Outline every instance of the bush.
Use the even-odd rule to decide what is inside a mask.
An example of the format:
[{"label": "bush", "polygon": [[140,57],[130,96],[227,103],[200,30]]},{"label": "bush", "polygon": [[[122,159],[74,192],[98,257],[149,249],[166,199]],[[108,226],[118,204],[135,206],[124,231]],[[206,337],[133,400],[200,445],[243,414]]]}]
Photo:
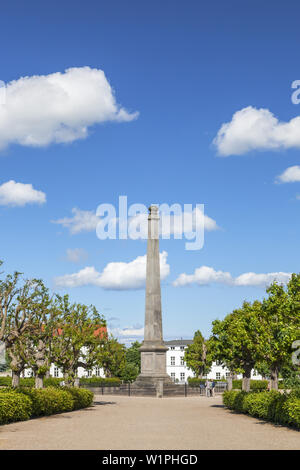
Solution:
[{"label": "bush", "polygon": [[[58,378],[49,377],[44,379],[44,386],[46,387],[50,386],[55,387],[60,387],[60,382],[64,379]],[[28,377],[24,378],[20,378],[20,386],[33,387],[34,387],[35,383],[35,378],[33,377]],[[5,376],[7,377],[0,377],[0,386],[11,386],[12,382],[12,378],[9,376]]]},{"label": "bush", "polygon": [[72,395],[66,391],[52,387],[42,389],[24,388],[20,388],[20,393],[24,394],[30,398],[32,402],[32,416],[45,416],[54,414],[62,412],[72,411],[74,408],[74,401]]},{"label": "bush", "polygon": [[0,393],[0,424],[6,424],[12,422],[26,420],[30,419],[32,412],[32,404],[31,399],[24,395],[16,393],[12,391],[7,390]]},{"label": "bush", "polygon": [[[256,380],[252,379],[254,380],[250,380],[250,389],[254,391],[258,391],[267,390],[268,385],[268,381],[266,380]],[[233,380],[232,385],[234,390],[242,390],[242,380],[240,379],[238,380]]]},{"label": "bush", "polygon": [[89,386],[93,386],[97,387],[106,386],[116,387],[121,385],[121,379],[117,378],[111,378],[95,377],[91,377],[89,378],[80,378],[80,385]]},{"label": "bush", "polygon": [[75,388],[70,388],[64,387],[65,392],[66,391],[72,396],[74,404],[73,407],[74,410],[91,406],[93,402],[93,394],[91,391],[84,389]]},{"label": "bush", "polygon": [[242,391],[226,391],[223,395],[223,402],[226,407],[235,411],[249,414],[249,415],[270,421],[280,424],[293,426],[300,429],[300,392],[296,391],[289,394],[283,394],[277,391],[263,392],[258,393],[254,392],[247,393]]},{"label": "bush", "polygon": [[70,411],[90,406],[93,401],[93,392],[84,389],[72,388],[60,388],[50,387],[42,389],[37,389],[25,387],[21,387],[17,389],[11,389],[8,388],[0,390],[0,424],[4,424],[15,421],[26,420],[32,417],[45,416],[58,413]]}]

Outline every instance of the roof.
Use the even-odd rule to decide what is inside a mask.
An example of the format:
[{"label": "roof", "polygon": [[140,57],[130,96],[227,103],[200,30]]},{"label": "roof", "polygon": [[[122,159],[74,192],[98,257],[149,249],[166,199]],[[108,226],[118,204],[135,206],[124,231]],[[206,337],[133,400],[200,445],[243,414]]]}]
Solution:
[{"label": "roof", "polygon": [[167,346],[185,346],[193,343],[193,340],[189,339],[181,339],[179,340],[174,340],[166,341],[163,343]]}]

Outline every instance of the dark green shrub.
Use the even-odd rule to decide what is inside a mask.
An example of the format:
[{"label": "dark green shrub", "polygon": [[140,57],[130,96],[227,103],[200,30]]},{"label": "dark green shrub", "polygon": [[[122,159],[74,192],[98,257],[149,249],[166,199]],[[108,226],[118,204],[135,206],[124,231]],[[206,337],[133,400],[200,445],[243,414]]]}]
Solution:
[{"label": "dark green shrub", "polygon": [[0,386],[10,386],[12,382],[12,378],[10,376],[6,376],[4,377],[0,377]]},{"label": "dark green shrub", "polygon": [[[268,381],[266,380],[256,380],[252,379],[251,381],[250,379],[250,389],[254,391],[258,391],[267,390],[268,385]],[[233,380],[232,387],[233,385],[233,389],[237,390],[241,390],[242,388],[242,380],[240,379],[238,380]]]},{"label": "dark green shrub", "polygon": [[93,401],[93,393],[89,390],[81,388],[72,387],[64,387],[63,389],[69,393],[72,397],[73,401],[73,409],[75,410],[88,407],[92,405]]},{"label": "dark green shrub", "polygon": [[264,391],[259,393],[253,392],[248,393],[240,391],[228,391],[223,393],[223,403],[228,408],[240,412],[247,413],[252,416],[268,420],[277,423],[285,425],[290,425],[300,429],[300,392],[297,391],[286,394],[275,391],[266,392]]},{"label": "dark green shrub", "polygon": [[32,411],[32,403],[30,399],[26,396],[22,394],[11,391],[2,391],[0,394],[0,424],[6,424],[12,422],[18,421],[27,420],[31,417]]},{"label": "dark green shrub", "polygon": [[113,387],[120,386],[121,384],[121,379],[117,378],[109,378],[95,377],[92,377],[88,378],[80,378],[80,385],[89,386],[99,387],[104,386],[109,386]]},{"label": "dark green shrub", "polygon": [[52,387],[48,387],[43,389],[21,388],[19,393],[23,394],[27,396],[31,399],[32,403],[32,416],[37,416],[50,415],[62,412],[72,411],[74,408],[74,402],[73,398],[71,394],[65,390],[59,389]]}]

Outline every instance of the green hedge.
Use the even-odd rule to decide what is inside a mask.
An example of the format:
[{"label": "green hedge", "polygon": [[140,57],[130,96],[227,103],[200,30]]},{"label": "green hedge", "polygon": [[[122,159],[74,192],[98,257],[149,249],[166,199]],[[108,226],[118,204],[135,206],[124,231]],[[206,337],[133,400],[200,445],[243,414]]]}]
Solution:
[{"label": "green hedge", "polygon": [[[188,377],[188,385],[191,386],[195,386],[195,387],[200,385],[201,384],[205,384],[205,383],[207,379],[201,379],[193,377]],[[222,382],[226,382],[226,380],[218,379],[209,379],[210,381],[214,381],[215,383]]]},{"label": "green hedge", "polygon": [[0,424],[5,424],[16,421],[20,421],[27,420],[31,417],[32,413],[32,403],[30,399],[26,396],[22,394],[16,393],[13,391],[7,390],[9,391],[1,391],[0,396]]},{"label": "green hedge", "polygon": [[[47,387],[51,386],[56,387],[60,387],[60,382],[64,379],[60,378],[56,378],[50,377],[44,379],[44,386]],[[35,378],[33,377],[29,377],[27,378],[20,378],[20,386],[34,387],[35,383]],[[6,376],[4,377],[0,377],[0,386],[11,386],[12,382],[12,378],[10,376]]]},{"label": "green hedge", "polygon": [[[252,379],[254,380],[250,380],[250,389],[254,391],[260,391],[267,390],[268,385],[268,381],[266,380],[256,380]],[[233,389],[236,389],[241,390],[242,388],[242,380],[233,380],[232,387],[233,385]]]},{"label": "green hedge", "polygon": [[255,417],[271,421],[275,423],[293,426],[300,430],[300,392],[298,391],[291,392],[290,394],[284,394],[273,390],[269,392],[264,391],[259,393],[251,392],[247,393],[243,391],[233,391],[224,391],[223,398],[223,402],[226,407],[230,409],[241,413],[245,413]]},{"label": "green hedge", "polygon": [[43,416],[70,411],[90,406],[93,401],[93,393],[87,390],[75,388],[60,388],[50,387],[43,389],[36,389],[24,387],[16,389],[2,389],[0,392],[0,424],[6,424],[11,422],[29,419],[33,417]]},{"label": "green hedge", "polygon": [[109,387],[109,386],[113,387],[120,386],[122,382],[121,379],[117,378],[111,378],[95,377],[92,377],[88,378],[80,378],[80,385],[89,386],[94,386],[98,387],[105,386]]}]

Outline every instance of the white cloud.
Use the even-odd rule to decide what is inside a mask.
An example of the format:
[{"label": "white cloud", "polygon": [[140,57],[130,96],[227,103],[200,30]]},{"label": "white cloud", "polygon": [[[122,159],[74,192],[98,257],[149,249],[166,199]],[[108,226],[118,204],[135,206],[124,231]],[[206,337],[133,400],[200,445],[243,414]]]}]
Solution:
[{"label": "white cloud", "polygon": [[13,180],[11,180],[0,185],[0,205],[9,206],[23,206],[27,204],[42,204],[46,202],[46,194],[33,188],[32,184],[28,184],[18,183]]},{"label": "white cloud", "polygon": [[223,284],[231,286],[251,286],[264,287],[270,284],[275,280],[280,283],[284,283],[288,282],[291,276],[291,273],[277,272],[274,273],[258,274],[251,272],[245,273],[235,278],[228,272],[221,271],[217,271],[210,267],[206,266],[203,266],[196,269],[193,274],[187,274],[183,273],[172,283],[176,288],[193,284],[204,285],[208,285],[214,283]]},{"label": "white cloud", "polygon": [[[126,290],[143,288],[145,284],[146,274],[146,255],[140,256],[130,262],[112,262],[107,264],[100,274],[93,266],[86,267],[78,272],[77,273],[69,274],[55,278],[54,283],[59,287],[69,287],[69,288],[87,285],[94,285],[109,290]],[[163,251],[160,255],[160,267],[161,279],[165,279],[169,275],[170,269],[169,265],[167,263],[167,252]]]},{"label": "white cloud", "polygon": [[88,255],[86,251],[83,249],[77,248],[73,248],[75,249],[67,249],[66,255],[66,259],[71,262],[76,263],[78,263],[86,259]]},{"label": "white cloud", "polygon": [[219,155],[223,156],[244,154],[252,150],[270,150],[294,148],[300,148],[300,115],[287,122],[281,122],[266,108],[257,109],[251,106],[249,106],[236,112],[233,116],[231,121],[222,125],[213,142],[217,148]]},{"label": "white cloud", "polygon": [[[160,214],[160,234],[166,237],[173,235],[182,236],[184,232],[189,233],[193,230],[199,229],[202,225],[206,231],[211,231],[218,230],[219,228],[215,220],[204,214],[200,209],[196,208],[191,212],[180,215],[170,215],[170,224],[166,223],[168,219],[165,213]],[[77,208],[73,208],[72,211],[73,216],[52,221],[52,223],[60,224],[64,227],[68,228],[71,234],[76,234],[85,231],[94,231],[101,219],[94,211],[81,210]],[[129,238],[133,238],[137,232],[140,238],[147,239],[148,229],[148,213],[141,213],[133,217],[130,217],[128,221],[128,230]],[[119,221],[118,218],[112,218],[110,222],[116,227]]]},{"label": "white cloud", "polygon": [[0,148],[4,148],[9,145],[15,143],[26,146],[44,146],[54,143],[66,143],[87,137],[88,133],[88,128],[96,124],[108,121],[131,121],[137,117],[138,113],[129,113],[116,103],[114,93],[102,70],[86,67],[68,68],[64,73],[58,72],[47,75],[38,75],[26,77],[22,77],[7,84],[5,105],[0,108]]},{"label": "white cloud", "polygon": [[288,168],[280,175],[277,178],[277,180],[283,183],[300,182],[300,166],[295,165]]},{"label": "white cloud", "polygon": [[77,208],[72,208],[73,217],[67,217],[51,222],[58,224],[60,224],[65,227],[69,229],[70,233],[73,234],[79,233],[85,231],[91,231],[95,230],[98,223],[99,219],[93,211],[87,211],[81,210]]}]

